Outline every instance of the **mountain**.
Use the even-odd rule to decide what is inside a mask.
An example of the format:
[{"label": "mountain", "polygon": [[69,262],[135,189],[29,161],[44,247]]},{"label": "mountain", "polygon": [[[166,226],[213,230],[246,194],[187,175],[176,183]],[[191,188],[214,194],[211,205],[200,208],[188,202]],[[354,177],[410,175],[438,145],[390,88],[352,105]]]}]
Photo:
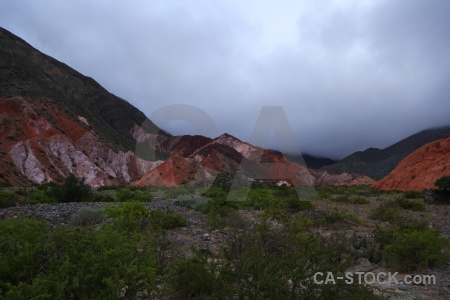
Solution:
[{"label": "mountain", "polygon": [[[137,179],[159,163],[144,161],[133,154],[136,143],[132,135],[132,129],[142,124],[146,119],[144,114],[124,100],[111,94],[92,79],[77,72],[66,65],[38,51],[21,39],[4,29],[0,28],[0,167],[0,182],[12,184],[25,184],[31,182],[41,183],[51,181],[60,181],[71,172],[80,178],[84,177],[88,183],[94,186],[109,184],[125,183]],[[164,134],[157,126],[147,121],[145,131]]]},{"label": "mountain", "polygon": [[[212,183],[215,178],[221,174],[237,175],[241,178],[251,179],[272,183],[286,181],[291,184],[312,186],[317,185],[372,184],[373,180],[365,176],[346,173],[337,175],[322,171],[309,169],[304,166],[291,161],[270,150],[257,147],[242,141],[226,133],[214,139],[209,139],[201,136],[165,137],[163,143],[159,142],[155,143],[155,135],[151,133],[135,132],[135,138],[143,144],[147,144],[149,152],[163,144],[172,146],[160,150],[168,151],[173,153],[168,159],[149,172],[134,184],[141,185],[174,186],[191,182]],[[191,146],[189,151],[179,151],[179,144],[187,144]]]},{"label": "mountain", "polygon": [[411,153],[427,143],[441,139],[450,134],[450,126],[444,126],[446,127],[431,128],[412,135],[384,149],[370,148],[364,151],[358,151],[333,164],[320,168],[333,173],[338,173],[345,172],[362,174],[378,180],[382,178],[394,169],[401,160]]},{"label": "mountain", "polygon": [[305,153],[299,156],[290,154],[282,153],[278,151],[272,150],[274,153],[281,156],[281,155],[296,163],[300,164],[312,169],[319,169],[322,167],[326,166],[331,165],[337,162],[337,161],[329,158],[312,155]]},{"label": "mountain", "polygon": [[431,142],[421,147],[403,159],[394,170],[381,180],[372,185],[373,188],[388,190],[392,189],[399,190],[419,190],[427,188],[435,188],[434,183],[436,180],[445,175],[450,175],[450,134],[445,138],[437,141]]},{"label": "mountain", "polygon": [[241,178],[275,183],[284,179],[297,185],[354,184],[370,184],[374,181],[366,177],[347,173],[337,175],[322,171],[313,170],[277,155],[273,152],[244,142],[228,134],[224,134],[214,139],[201,136],[170,136],[146,118],[144,114],[124,100],[108,92],[91,78],[84,76],[66,65],[42,53],[8,31],[0,27],[0,184],[23,185],[33,183],[60,182],[71,173],[92,186],[126,184],[171,186],[186,183],[201,183],[210,184],[219,175],[233,176],[237,175]]}]

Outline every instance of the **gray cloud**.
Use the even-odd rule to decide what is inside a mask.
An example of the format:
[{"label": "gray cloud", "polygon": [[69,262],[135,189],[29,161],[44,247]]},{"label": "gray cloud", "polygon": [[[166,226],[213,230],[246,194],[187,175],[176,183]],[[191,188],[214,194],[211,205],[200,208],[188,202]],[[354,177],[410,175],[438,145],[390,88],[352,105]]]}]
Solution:
[{"label": "gray cloud", "polygon": [[[335,157],[340,157],[371,146],[384,147],[420,130],[449,123],[450,89],[447,83],[450,74],[450,41],[447,37],[450,26],[446,13],[450,10],[450,3],[444,0],[362,1],[294,1],[264,2],[264,11],[254,2],[224,1],[81,1],[10,1],[0,3],[0,25],[20,36],[42,51],[66,63],[84,74],[92,77],[113,93],[124,98],[148,115],[167,104],[188,104],[197,106],[208,113],[216,123],[218,130],[212,137],[227,132],[245,140],[249,140],[262,106],[283,106],[302,151]],[[175,133],[196,133],[191,129],[182,129],[183,122],[175,122],[164,127]],[[281,5],[292,5],[291,10],[279,10]],[[290,19],[282,17],[288,11]]]}]

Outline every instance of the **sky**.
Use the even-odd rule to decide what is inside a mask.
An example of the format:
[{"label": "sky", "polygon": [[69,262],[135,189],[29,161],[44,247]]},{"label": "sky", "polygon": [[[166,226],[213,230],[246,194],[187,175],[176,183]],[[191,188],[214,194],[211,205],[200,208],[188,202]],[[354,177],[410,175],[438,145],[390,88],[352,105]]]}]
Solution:
[{"label": "sky", "polygon": [[[112,93],[125,99],[149,116],[171,107],[191,107],[185,112],[200,111],[215,123],[201,132],[186,119],[168,122],[158,121],[160,126],[173,134],[203,134],[214,138],[226,132],[248,142],[253,137],[265,107],[270,106],[282,109],[292,137],[303,153],[339,158],[370,147],[383,148],[423,129],[450,124],[450,1],[444,0],[302,0],[267,1],[263,0],[135,0],[131,1],[81,0],[5,0],[0,2],[0,26],[16,34],[41,51],[65,63],[85,75],[93,78]],[[275,132],[267,143],[259,142],[262,147],[281,148]],[[267,129],[276,118],[267,118]]]}]

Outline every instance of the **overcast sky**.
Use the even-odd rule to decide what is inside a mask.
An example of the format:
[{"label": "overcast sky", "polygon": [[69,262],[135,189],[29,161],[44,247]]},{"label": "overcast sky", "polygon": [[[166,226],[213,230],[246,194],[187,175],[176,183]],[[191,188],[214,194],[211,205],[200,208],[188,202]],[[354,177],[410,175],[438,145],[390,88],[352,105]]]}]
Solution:
[{"label": "overcast sky", "polygon": [[[252,0],[162,0],[158,1],[28,0],[5,0],[0,2],[0,25],[16,34],[41,51],[67,64],[85,75],[92,77],[111,92],[125,99],[149,116],[156,110],[170,104],[190,104],[206,112],[218,127],[207,135],[214,137],[226,132],[244,140],[249,140],[263,106],[282,106],[302,151],[337,158],[371,147],[382,148],[420,130],[450,123],[450,0],[364,0],[352,1],[288,0],[274,1]],[[184,122],[173,122],[162,126],[173,134],[196,134],[193,127]]]}]

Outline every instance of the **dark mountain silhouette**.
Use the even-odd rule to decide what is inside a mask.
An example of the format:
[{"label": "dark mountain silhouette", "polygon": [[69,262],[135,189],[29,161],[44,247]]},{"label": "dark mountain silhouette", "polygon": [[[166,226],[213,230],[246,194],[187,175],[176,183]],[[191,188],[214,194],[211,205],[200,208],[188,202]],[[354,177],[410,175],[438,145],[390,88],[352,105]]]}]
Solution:
[{"label": "dark mountain silhouette", "polygon": [[450,126],[445,126],[424,130],[412,135],[384,149],[370,148],[364,151],[358,151],[331,165],[323,167],[320,169],[335,173],[346,172],[362,174],[378,180],[382,178],[392,171],[398,164],[405,157],[427,143],[441,139],[450,134]]}]

